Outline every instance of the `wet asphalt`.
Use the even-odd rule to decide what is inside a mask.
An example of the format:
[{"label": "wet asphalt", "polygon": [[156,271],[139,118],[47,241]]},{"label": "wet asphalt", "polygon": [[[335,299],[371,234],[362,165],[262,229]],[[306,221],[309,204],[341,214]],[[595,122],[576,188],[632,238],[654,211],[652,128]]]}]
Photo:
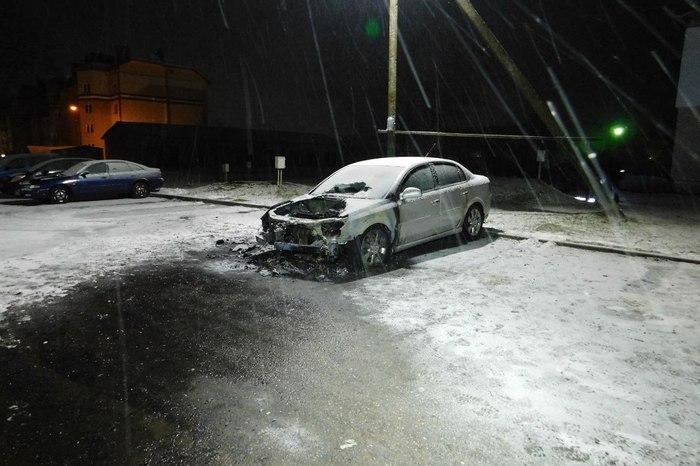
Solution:
[{"label": "wet asphalt", "polygon": [[403,463],[450,462],[454,448],[416,393],[415,375],[396,338],[364,317],[373,311],[371,303],[359,310],[343,299],[343,290],[354,282],[334,283],[263,275],[216,251],[176,263],[160,263],[86,281],[64,296],[10,311],[0,331],[4,345],[0,347],[0,439],[2,464],[71,464],[94,463],[123,464],[198,464]]}]

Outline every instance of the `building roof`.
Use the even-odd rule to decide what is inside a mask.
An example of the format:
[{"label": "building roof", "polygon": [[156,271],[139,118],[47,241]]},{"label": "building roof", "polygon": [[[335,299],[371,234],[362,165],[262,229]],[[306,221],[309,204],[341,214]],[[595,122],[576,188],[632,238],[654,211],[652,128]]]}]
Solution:
[{"label": "building roof", "polygon": [[84,63],[79,63],[74,65],[74,70],[100,70],[105,71],[117,69],[123,65],[130,63],[143,63],[160,66],[166,68],[173,68],[192,71],[201,77],[205,82],[210,83],[206,76],[202,74],[199,70],[193,67],[175,64],[154,60],[136,58],[121,62],[108,63],[99,61]]},{"label": "building roof", "polygon": [[[245,137],[247,132],[246,128],[226,127],[215,127],[188,125],[178,125],[158,123],[116,122],[101,137],[105,140],[111,137],[132,136],[146,138],[156,135],[177,138],[215,138],[220,139]],[[336,143],[330,136],[316,133],[307,133],[259,129],[254,129],[250,131],[254,137],[264,135],[284,139],[304,136],[311,137],[319,142]]]}]

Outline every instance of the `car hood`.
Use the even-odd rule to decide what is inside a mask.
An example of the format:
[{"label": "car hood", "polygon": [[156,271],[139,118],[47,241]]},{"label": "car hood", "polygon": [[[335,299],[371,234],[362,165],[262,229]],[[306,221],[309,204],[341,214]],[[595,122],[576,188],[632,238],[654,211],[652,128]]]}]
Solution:
[{"label": "car hood", "polygon": [[295,198],[271,209],[274,214],[278,216],[287,216],[292,218],[315,219],[340,218],[359,213],[385,203],[390,202],[386,199],[373,199],[355,198],[350,196],[322,195],[307,194]]},{"label": "car hood", "polygon": [[51,183],[64,181],[71,180],[77,180],[78,176],[65,176],[60,173],[50,174],[42,176],[38,178],[35,178],[31,180],[34,183]]},{"label": "car hood", "polygon": [[67,177],[63,176],[61,172],[56,172],[54,173],[49,173],[38,176],[34,175],[32,177],[32,181],[36,181],[51,180],[58,178],[63,178],[67,179],[72,177]]}]

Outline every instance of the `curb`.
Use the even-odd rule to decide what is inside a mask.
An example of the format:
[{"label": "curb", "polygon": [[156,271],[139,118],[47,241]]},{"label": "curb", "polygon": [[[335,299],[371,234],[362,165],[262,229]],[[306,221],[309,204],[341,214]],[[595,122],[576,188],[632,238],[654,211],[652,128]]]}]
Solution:
[{"label": "curb", "polygon": [[516,240],[523,240],[534,239],[542,243],[552,242],[559,246],[592,251],[617,254],[622,255],[636,257],[652,258],[685,263],[700,264],[700,259],[691,258],[649,251],[629,249],[619,247],[602,245],[563,240],[551,240],[530,236],[499,232],[490,233],[495,237],[499,237]]},{"label": "curb", "polygon": [[[511,233],[494,231],[487,228],[492,236],[521,241],[522,240],[534,239],[542,243],[552,242],[559,246],[585,250],[623,255],[633,257],[651,258],[683,263],[700,264],[700,259],[696,259],[650,251],[637,250],[618,247],[564,240],[554,240],[544,239],[532,236],[520,235]],[[154,197],[194,202],[199,202],[218,205],[235,206],[245,207],[259,209],[269,209],[271,206],[230,201],[209,199],[159,193],[150,193]]]},{"label": "curb", "polygon": [[192,202],[200,202],[210,204],[230,206],[236,206],[253,208],[258,209],[268,209],[272,206],[253,204],[241,202],[221,200],[201,198],[186,196],[158,193],[151,193],[150,196],[154,197],[177,200]]}]

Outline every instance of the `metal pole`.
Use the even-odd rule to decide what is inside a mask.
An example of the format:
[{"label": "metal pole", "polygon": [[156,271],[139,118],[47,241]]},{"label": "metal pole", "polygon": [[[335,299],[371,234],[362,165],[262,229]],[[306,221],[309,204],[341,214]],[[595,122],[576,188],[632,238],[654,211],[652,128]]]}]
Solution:
[{"label": "metal pole", "polygon": [[391,157],[396,156],[396,137],[395,133],[396,111],[396,93],[397,57],[398,19],[398,0],[389,0],[389,32],[388,73],[388,102],[387,133],[387,156]]},{"label": "metal pole", "polygon": [[457,0],[458,5],[460,6],[487,44],[496,58],[509,74],[518,88],[551,134],[555,136],[560,136],[561,132],[555,120],[552,116],[543,99],[541,99],[537,92],[520,70],[503,46],[477,11],[470,0]]},{"label": "metal pole", "polygon": [[[568,134],[564,134],[562,123],[549,106],[540,96],[512,59],[506,50],[473,5],[471,0],[457,0],[458,4],[478,31],[498,61],[509,74],[518,88],[550,133],[557,138],[566,140],[572,145],[572,141]],[[593,190],[607,213],[614,217],[621,217],[621,212],[617,204],[613,201],[611,202],[585,160],[581,158],[576,148],[571,145],[577,159],[574,163],[583,179],[587,181]],[[565,145],[561,144],[562,149],[566,150]]]}]

